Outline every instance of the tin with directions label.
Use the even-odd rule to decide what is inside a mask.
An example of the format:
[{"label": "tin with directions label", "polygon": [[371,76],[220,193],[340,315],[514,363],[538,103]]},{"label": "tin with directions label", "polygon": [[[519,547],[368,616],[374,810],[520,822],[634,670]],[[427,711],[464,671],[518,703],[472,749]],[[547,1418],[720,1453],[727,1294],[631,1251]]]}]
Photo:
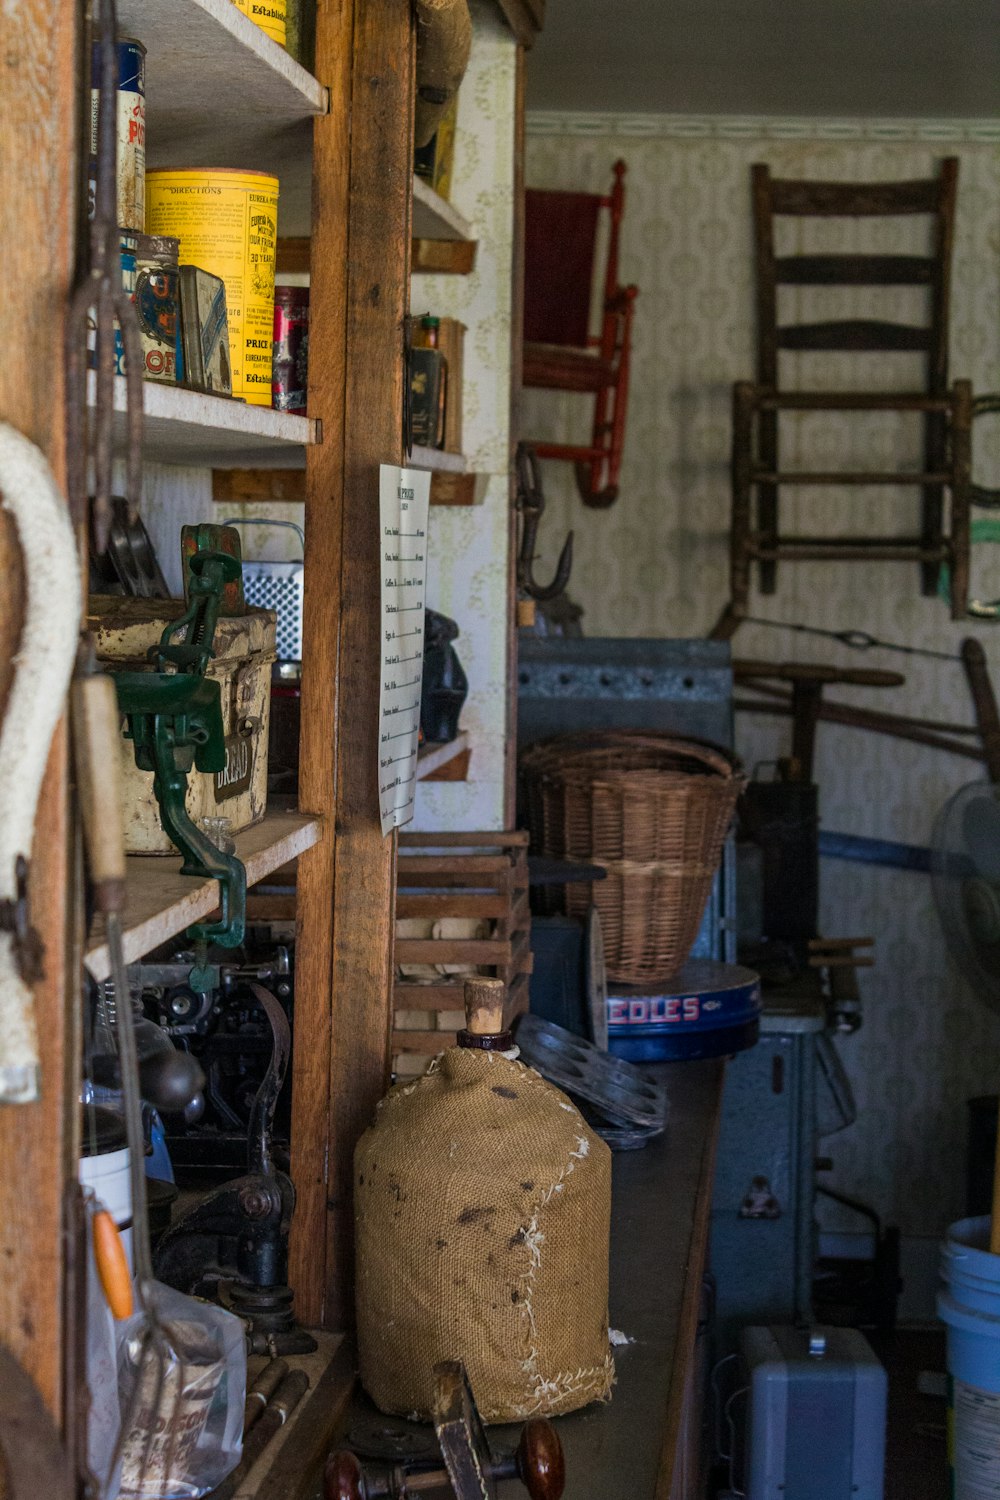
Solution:
[{"label": "tin with directions label", "polygon": [[286,0],[235,0],[238,9],[246,15],[269,36],[280,45],[284,46],[286,42],[286,17],[287,7]]},{"label": "tin with directions label", "polygon": [[[141,42],[133,38],[119,38],[116,48],[116,210],[119,225],[128,230],[141,233],[144,229],[145,193],[145,74],[146,50]],[[96,41],[92,47],[91,68],[90,163],[88,189],[88,212],[91,220],[95,214],[101,62],[101,46]]]},{"label": "tin with directions label", "polygon": [[180,242],[180,259],[222,278],[225,284],[232,372],[232,394],[254,404],[271,406],[274,269],[277,232],[278,180],[270,175],[236,169],[192,168],[188,169],[156,169],[147,176],[147,230],[150,234],[175,236]]}]

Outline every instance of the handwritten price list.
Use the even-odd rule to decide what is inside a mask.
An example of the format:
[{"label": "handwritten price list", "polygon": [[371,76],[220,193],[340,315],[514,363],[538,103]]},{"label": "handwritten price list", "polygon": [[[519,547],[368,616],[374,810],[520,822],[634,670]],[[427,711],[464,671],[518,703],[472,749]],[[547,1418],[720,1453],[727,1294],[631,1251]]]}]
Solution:
[{"label": "handwritten price list", "polygon": [[384,464],[380,468],[380,519],[382,638],[379,737],[379,789],[382,834],[411,821],[414,813],[422,678],[428,510],[431,474]]}]

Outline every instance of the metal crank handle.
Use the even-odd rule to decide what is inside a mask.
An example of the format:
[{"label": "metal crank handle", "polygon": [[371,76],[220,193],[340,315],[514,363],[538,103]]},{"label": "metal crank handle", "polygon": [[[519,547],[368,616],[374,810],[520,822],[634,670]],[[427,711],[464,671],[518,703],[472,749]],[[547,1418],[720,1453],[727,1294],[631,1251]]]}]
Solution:
[{"label": "metal crank handle", "polygon": [[[355,1455],[348,1450],[337,1450],[328,1457],[324,1472],[324,1500],[406,1500],[424,1493],[449,1488],[455,1500],[480,1500],[481,1492],[457,1495],[444,1468],[411,1472],[397,1466],[387,1474],[373,1476],[366,1473]],[[560,1500],[565,1488],[565,1461],[558,1433],[548,1419],[534,1418],[524,1425],[517,1450],[510,1457],[494,1462],[490,1467],[489,1478],[494,1482],[510,1478],[519,1478],[532,1500]]]}]

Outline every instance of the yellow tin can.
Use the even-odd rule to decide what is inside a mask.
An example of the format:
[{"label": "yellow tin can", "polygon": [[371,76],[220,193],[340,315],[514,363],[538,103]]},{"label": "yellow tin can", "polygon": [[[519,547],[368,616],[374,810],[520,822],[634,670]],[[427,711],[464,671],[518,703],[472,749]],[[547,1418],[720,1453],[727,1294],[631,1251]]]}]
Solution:
[{"label": "yellow tin can", "polygon": [[266,174],[235,169],[190,168],[149,170],[146,179],[146,225],[149,235],[172,235],[180,241],[179,262],[193,264],[223,279],[226,290],[233,394],[253,404],[271,406],[274,275],[277,229],[278,179]]},{"label": "yellow tin can", "polygon": [[286,0],[235,0],[237,7],[260,27],[265,33],[282,46],[286,44]]}]

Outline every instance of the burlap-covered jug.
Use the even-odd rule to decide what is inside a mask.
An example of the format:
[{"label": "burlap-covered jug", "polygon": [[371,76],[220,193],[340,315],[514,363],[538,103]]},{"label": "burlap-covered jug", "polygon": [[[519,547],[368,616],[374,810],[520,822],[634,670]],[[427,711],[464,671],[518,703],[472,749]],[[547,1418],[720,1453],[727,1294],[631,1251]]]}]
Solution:
[{"label": "burlap-covered jug", "polygon": [[492,1048],[502,1022],[489,1018],[504,992],[499,981],[478,980],[467,983],[468,1029],[420,1080],[395,1086],[355,1152],[356,1278],[357,1324],[361,1379],[372,1399],[386,1412],[429,1418],[432,1411],[434,1365],[443,1360],[463,1360],[484,1421],[496,1423],[567,1412],[609,1395],[614,1376],[608,1333],[608,1262],[612,1155],[565,1096],[527,1066]]}]

